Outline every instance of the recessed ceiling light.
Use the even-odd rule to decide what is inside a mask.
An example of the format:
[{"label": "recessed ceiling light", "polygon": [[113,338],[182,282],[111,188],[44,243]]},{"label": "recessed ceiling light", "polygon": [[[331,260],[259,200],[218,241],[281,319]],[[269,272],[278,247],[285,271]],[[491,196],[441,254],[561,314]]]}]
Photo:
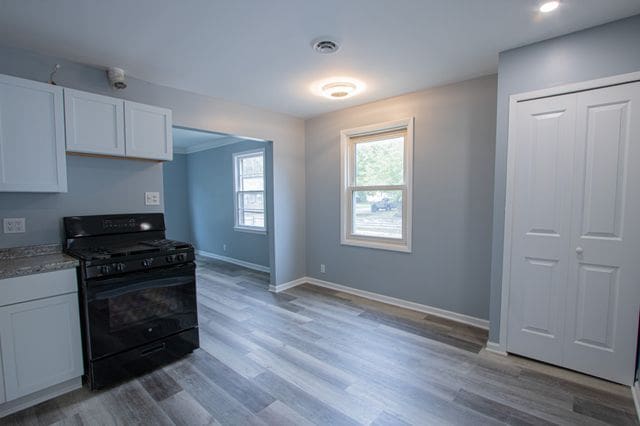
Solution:
[{"label": "recessed ceiling light", "polygon": [[540,6],[539,11],[543,13],[548,13],[558,8],[560,3],[559,1],[549,1],[544,3]]},{"label": "recessed ceiling light", "polygon": [[344,99],[352,97],[362,92],[366,85],[359,80],[348,77],[333,77],[314,82],[310,88],[313,94],[325,97],[329,99]]}]

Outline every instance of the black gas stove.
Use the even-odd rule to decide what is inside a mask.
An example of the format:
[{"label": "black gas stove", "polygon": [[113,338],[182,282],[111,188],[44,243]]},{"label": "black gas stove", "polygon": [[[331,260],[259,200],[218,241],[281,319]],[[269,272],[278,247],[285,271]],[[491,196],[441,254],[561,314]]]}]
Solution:
[{"label": "black gas stove", "polygon": [[65,236],[65,252],[81,260],[78,268],[85,362],[85,378],[91,389],[98,389],[172,361],[194,350],[199,345],[196,300],[194,250],[191,244],[165,239],[164,214],[144,214],[77,216],[64,218]]}]

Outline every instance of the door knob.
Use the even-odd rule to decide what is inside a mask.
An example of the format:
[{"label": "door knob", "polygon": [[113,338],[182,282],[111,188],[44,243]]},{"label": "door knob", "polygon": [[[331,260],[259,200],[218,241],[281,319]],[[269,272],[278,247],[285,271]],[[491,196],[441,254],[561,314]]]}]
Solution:
[{"label": "door knob", "polygon": [[575,251],[579,255],[583,254],[584,251],[582,247],[578,246]]}]

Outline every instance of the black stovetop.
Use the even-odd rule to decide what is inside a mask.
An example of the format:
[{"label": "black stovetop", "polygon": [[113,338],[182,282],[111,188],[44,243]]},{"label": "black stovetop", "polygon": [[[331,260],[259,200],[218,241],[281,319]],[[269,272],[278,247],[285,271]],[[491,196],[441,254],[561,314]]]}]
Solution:
[{"label": "black stovetop", "polygon": [[66,252],[84,261],[112,259],[143,254],[166,254],[174,252],[178,250],[191,248],[191,245],[187,243],[168,239],[153,239],[118,244],[89,246],[72,248],[68,248]]}]

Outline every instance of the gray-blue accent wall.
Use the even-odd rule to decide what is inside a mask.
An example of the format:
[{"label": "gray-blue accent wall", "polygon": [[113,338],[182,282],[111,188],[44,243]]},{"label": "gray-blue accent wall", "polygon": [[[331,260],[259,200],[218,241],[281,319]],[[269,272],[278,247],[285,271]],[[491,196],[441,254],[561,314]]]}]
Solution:
[{"label": "gray-blue accent wall", "polygon": [[[307,274],[312,277],[355,288],[398,298],[488,320],[493,178],[493,163],[495,136],[496,76],[488,76],[346,109],[307,120],[306,131]],[[340,245],[340,130],[414,117],[413,235],[412,254]],[[326,273],[320,273],[320,264],[326,264]]]},{"label": "gray-blue accent wall", "polygon": [[171,238],[181,238],[192,242],[199,250],[267,267],[270,265],[268,235],[245,232],[234,230],[233,177],[233,153],[261,148],[265,149],[266,178],[267,186],[267,206],[272,198],[272,174],[271,170],[272,154],[271,144],[258,141],[245,141],[185,155],[179,154],[174,155],[174,162],[164,164],[165,213]]}]

